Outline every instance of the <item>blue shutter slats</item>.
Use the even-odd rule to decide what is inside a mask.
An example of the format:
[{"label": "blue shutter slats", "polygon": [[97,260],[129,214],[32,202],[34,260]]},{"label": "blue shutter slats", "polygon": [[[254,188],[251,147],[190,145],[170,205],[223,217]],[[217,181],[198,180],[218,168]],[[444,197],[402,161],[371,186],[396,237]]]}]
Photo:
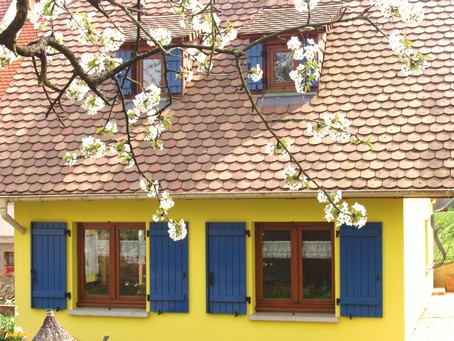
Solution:
[{"label": "blue shutter slats", "polygon": [[66,308],[66,223],[52,222],[32,222],[31,226],[32,246],[31,244],[32,266],[32,281],[31,285],[32,291],[32,308],[54,309],[61,310]]},{"label": "blue shutter slats", "polygon": [[182,51],[179,49],[175,49],[171,51],[171,55],[167,56],[167,67],[169,71],[167,73],[167,82],[170,88],[171,94],[177,94],[182,93],[182,78],[177,79],[176,77],[177,73],[179,73],[182,66]]},{"label": "blue shutter slats", "polygon": [[[319,79],[315,80],[311,83],[312,88],[313,87],[318,87],[319,83]],[[301,60],[300,59],[300,64],[304,65],[305,64],[306,64],[307,59],[305,58]],[[310,46],[312,44],[309,44],[307,40],[304,43],[305,48],[306,46]],[[318,61],[318,58],[315,59]],[[316,44],[318,43],[316,42],[315,42]],[[313,71],[312,74],[314,73]],[[320,78],[320,75],[319,76]]]},{"label": "blue shutter slats", "polygon": [[341,309],[341,316],[358,317],[383,317],[382,272],[382,223],[368,223],[363,228],[359,229],[352,227],[342,226],[340,230],[340,262],[341,270],[340,283],[341,295],[340,299]]},{"label": "blue shutter slats", "polygon": [[207,312],[218,314],[246,314],[246,232],[245,223],[206,223],[207,241],[206,248],[207,264]]},{"label": "blue shutter slats", "polygon": [[150,223],[150,229],[149,233],[150,239],[150,311],[155,312],[189,312],[188,299],[188,237],[180,241],[174,241],[170,239],[167,231],[169,226],[164,222]]},{"label": "blue shutter slats", "polygon": [[[248,49],[246,54],[247,56],[247,71],[253,67],[257,67],[257,63],[263,71],[263,44],[257,44]],[[254,91],[260,91],[264,89],[264,77],[258,82],[254,82],[251,78],[247,78],[247,83],[249,90]]]},{"label": "blue shutter slats", "polygon": [[[126,72],[122,70],[117,76],[120,85],[122,84],[122,88],[122,92],[124,96],[132,96],[133,90],[133,84],[130,80],[126,79],[125,79],[123,85],[122,83],[125,76]],[[124,50],[126,51],[117,51],[116,56],[117,58],[121,58],[124,61],[129,60],[131,57],[131,51],[130,51]],[[128,73],[127,76],[128,78],[132,79],[132,68],[130,68]]]}]

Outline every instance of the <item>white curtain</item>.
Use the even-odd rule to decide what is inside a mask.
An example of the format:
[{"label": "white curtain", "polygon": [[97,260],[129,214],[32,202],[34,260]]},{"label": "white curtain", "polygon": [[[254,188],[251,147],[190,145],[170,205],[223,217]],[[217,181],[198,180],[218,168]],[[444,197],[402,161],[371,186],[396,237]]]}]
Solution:
[{"label": "white curtain", "polygon": [[[331,248],[331,241],[303,241],[302,252],[303,258],[316,259],[330,259],[332,251]],[[263,258],[290,258],[291,252],[291,246],[290,241],[264,241],[263,244],[262,254]]]}]

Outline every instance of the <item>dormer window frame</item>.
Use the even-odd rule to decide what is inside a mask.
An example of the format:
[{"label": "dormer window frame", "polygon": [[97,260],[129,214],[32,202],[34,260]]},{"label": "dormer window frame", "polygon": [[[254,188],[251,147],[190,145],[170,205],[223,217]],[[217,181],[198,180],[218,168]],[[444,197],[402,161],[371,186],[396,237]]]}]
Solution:
[{"label": "dormer window frame", "polygon": [[[164,98],[167,92],[165,85],[165,76],[164,59],[161,53],[157,53],[140,60],[133,64],[128,75],[128,77],[134,80],[134,82],[126,81],[123,89],[123,93],[126,99],[133,99],[141,90],[139,84],[143,87],[150,85],[148,84],[144,85],[144,61],[155,59],[160,60],[161,68],[160,73],[161,78],[160,83],[161,93]],[[184,55],[180,49],[174,49],[171,54],[166,58],[168,65],[168,69],[175,70],[168,72],[167,77],[171,90],[171,94],[177,96],[182,95],[184,87],[183,81],[181,78],[177,80],[175,76],[185,61]],[[127,55],[132,56],[134,52],[134,45],[130,44],[124,44],[117,53],[117,57],[121,57],[124,61]],[[139,46],[139,51],[141,52],[152,49],[149,45],[142,41]],[[118,78],[121,84],[122,76],[121,74]]]},{"label": "dormer window frame", "polygon": [[[274,79],[274,53],[279,52],[290,52],[287,46],[288,40],[293,36],[299,36],[301,41],[306,41],[309,39],[313,39],[317,44],[321,38],[320,31],[313,31],[313,32],[304,34],[304,35],[298,32],[286,33],[274,38],[269,39],[260,44],[255,45],[247,51],[247,69],[255,67],[258,63],[263,71],[263,79],[259,82],[254,82],[248,78],[248,89],[254,94],[275,93],[291,93],[296,92],[294,82],[276,82]],[[241,38],[247,39],[247,37],[251,43],[262,36],[250,35]],[[311,87],[310,92],[317,92],[319,88],[319,84],[317,81],[317,84]],[[292,60],[294,61],[293,69],[297,67],[302,61]]]}]

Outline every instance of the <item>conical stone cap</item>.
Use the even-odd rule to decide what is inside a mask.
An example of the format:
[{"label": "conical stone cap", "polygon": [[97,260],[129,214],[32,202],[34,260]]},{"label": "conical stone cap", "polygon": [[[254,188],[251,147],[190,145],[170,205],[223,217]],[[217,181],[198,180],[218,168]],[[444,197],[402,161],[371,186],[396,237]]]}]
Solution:
[{"label": "conical stone cap", "polygon": [[31,341],[78,341],[72,337],[69,333],[65,331],[61,325],[59,324],[55,318],[52,310],[46,310],[46,317],[44,321],[42,326],[37,334]]}]

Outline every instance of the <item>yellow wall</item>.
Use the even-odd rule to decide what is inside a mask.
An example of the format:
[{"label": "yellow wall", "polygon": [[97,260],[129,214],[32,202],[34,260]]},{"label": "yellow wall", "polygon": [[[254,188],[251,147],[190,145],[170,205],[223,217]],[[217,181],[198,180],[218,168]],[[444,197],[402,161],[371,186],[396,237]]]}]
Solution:
[{"label": "yellow wall", "polygon": [[[104,335],[110,335],[112,341],[155,340],[260,340],[313,340],[322,341],[363,340],[404,340],[403,200],[359,200],[367,206],[369,221],[383,222],[383,242],[384,318],[340,318],[338,323],[278,322],[249,321],[248,316],[217,315],[205,314],[205,221],[244,221],[253,234],[247,239],[247,294],[252,297],[252,304],[247,307],[248,315],[254,313],[255,294],[254,290],[254,222],[265,221],[323,221],[323,207],[314,200],[302,199],[286,200],[177,200],[172,216],[179,219],[183,218],[189,222],[189,314],[166,313],[161,315],[153,313],[146,318],[92,317],[71,316],[65,311],[56,312],[56,318],[78,341],[101,341]],[[127,201],[103,201],[27,203],[16,203],[16,219],[27,228],[27,233],[23,235],[16,233],[16,283],[17,303],[19,311],[18,322],[32,338],[40,327],[45,315],[44,310],[30,309],[30,221],[65,221],[73,231],[68,243],[68,290],[74,295],[68,302],[68,309],[73,309],[77,300],[76,255],[76,222],[123,221],[140,221],[149,222],[155,206],[153,200],[131,200]],[[339,238],[335,239],[336,273],[336,296],[339,297]]]}]

